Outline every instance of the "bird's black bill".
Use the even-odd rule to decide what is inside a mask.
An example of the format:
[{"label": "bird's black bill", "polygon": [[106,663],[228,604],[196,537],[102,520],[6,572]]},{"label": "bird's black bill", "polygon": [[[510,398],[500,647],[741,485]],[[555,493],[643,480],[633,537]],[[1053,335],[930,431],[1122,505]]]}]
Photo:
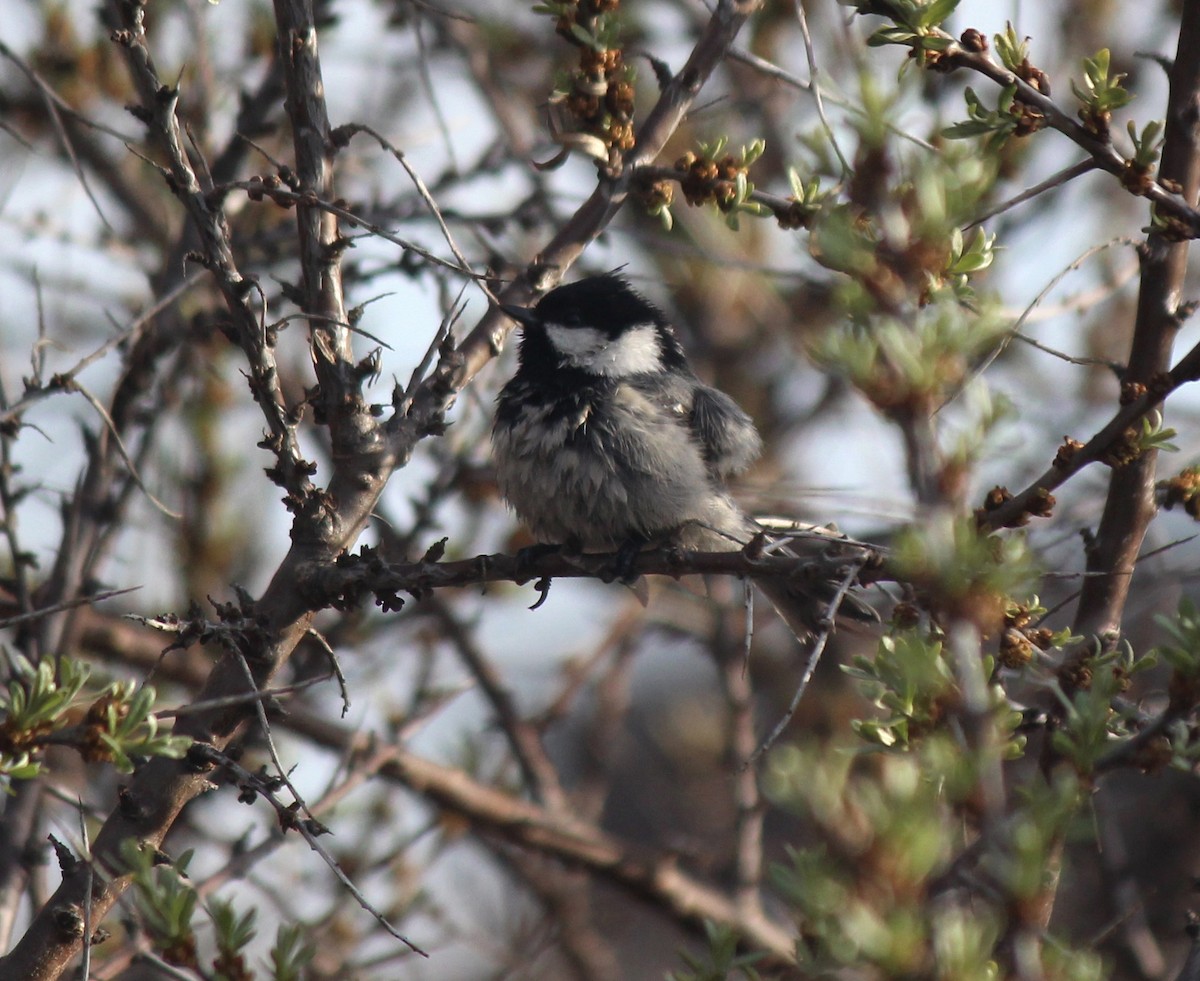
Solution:
[{"label": "bird's black bill", "polygon": [[500,308],[503,313],[523,326],[528,326],[536,324],[540,322],[536,312],[531,308],[510,304],[500,304]]}]

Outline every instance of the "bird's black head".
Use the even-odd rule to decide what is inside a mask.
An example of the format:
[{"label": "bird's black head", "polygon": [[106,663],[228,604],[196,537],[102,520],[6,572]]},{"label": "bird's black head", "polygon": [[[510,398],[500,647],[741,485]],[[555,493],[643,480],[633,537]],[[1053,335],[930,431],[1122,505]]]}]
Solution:
[{"label": "bird's black head", "polygon": [[666,323],[663,314],[651,303],[633,289],[626,279],[616,273],[607,273],[589,277],[557,288],[544,296],[534,308],[542,323],[553,323],[568,327],[593,327],[614,338],[627,329],[639,326]]},{"label": "bird's black head", "polygon": [[546,294],[533,308],[504,307],[505,312],[526,327],[521,349],[522,366],[581,370],[586,373],[614,377],[686,367],[686,359],[662,312],[632,288],[624,278],[615,273],[605,273],[563,285]]}]

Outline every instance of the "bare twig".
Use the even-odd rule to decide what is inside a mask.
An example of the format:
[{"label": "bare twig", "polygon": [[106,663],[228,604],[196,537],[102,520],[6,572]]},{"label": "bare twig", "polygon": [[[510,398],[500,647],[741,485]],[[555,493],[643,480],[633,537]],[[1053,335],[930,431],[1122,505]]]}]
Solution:
[{"label": "bare twig", "polygon": [[[514,844],[542,852],[588,869],[669,910],[696,928],[706,919],[729,924],[757,948],[767,953],[773,963],[794,963],[794,938],[789,930],[763,915],[738,910],[724,895],[685,872],[674,858],[641,854],[595,826],[518,799],[474,780],[461,770],[433,763],[394,745],[388,749],[390,758],[379,770],[384,777],[398,781],[445,808],[472,821],[482,830],[495,831]],[[298,709],[282,724],[330,747],[372,746],[371,736],[355,733]]]},{"label": "bare twig", "polygon": [[971,229],[1048,191],[1064,185],[1078,177],[1097,169],[1098,165],[1094,159],[1088,158],[1083,161],[1062,169],[1045,180],[988,209],[964,226],[963,231]]},{"label": "bare twig", "polygon": [[86,605],[91,605],[113,597],[133,592],[139,590],[140,586],[105,591],[60,602],[51,606],[41,608],[22,614],[14,615],[0,620],[0,629],[9,627],[42,619],[56,613]]},{"label": "bare twig", "polygon": [[363,909],[371,914],[389,934],[399,940],[415,953],[428,958],[427,953],[400,933],[375,906],[371,904],[341,868],[335,857],[319,842],[318,835],[327,831],[310,815],[309,820],[296,820],[294,807],[283,803],[277,799],[268,783],[227,756],[209,745],[197,742],[190,754],[195,760],[229,770],[241,786],[252,788],[257,795],[266,801],[274,808],[283,828],[296,830],[322,859],[342,884],[351,894]]},{"label": "bare twig", "polygon": [[115,444],[121,458],[125,463],[131,478],[153,506],[164,515],[178,521],[183,517],[181,513],[173,511],[155,496],[144,483],[112,419],[104,405],[86,388],[78,382],[73,382],[71,386],[87,400],[101,417]]},{"label": "bare twig", "polygon": [[474,639],[447,604],[435,598],[432,602],[432,610],[459,656],[488,700],[520,770],[525,784],[534,800],[555,812],[569,812],[567,797],[558,779],[557,771],[545,751],[537,728],[519,715],[513,699],[495,670],[475,643]]},{"label": "bare twig", "polygon": [[742,764],[742,769],[751,769],[761,756],[773,746],[786,729],[794,715],[812,678],[833,630],[837,611],[850,588],[857,580],[863,566],[861,561],[851,566],[828,605],[825,616],[827,625],[814,639],[808,651],[805,666],[790,704],[772,730]]},{"label": "bare twig", "polygon": [[[760,889],[763,870],[763,827],[765,808],[759,794],[758,776],[754,768],[743,765],[754,755],[757,742],[754,712],[754,694],[741,649],[743,645],[724,635],[724,618],[720,618],[715,639],[719,676],[729,713],[728,759],[731,766],[732,794],[735,810],[734,864],[736,872],[735,901],[740,911],[753,914],[761,913]],[[747,608],[747,620],[753,611]]]}]

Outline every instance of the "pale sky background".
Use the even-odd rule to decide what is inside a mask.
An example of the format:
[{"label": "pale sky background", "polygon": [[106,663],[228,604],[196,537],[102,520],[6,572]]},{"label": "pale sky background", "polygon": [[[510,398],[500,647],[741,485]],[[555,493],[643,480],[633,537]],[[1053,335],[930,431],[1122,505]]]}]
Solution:
[{"label": "pale sky background", "polygon": [[[10,401],[19,398],[38,324],[37,278],[42,283],[49,372],[68,367],[94,348],[110,330],[151,299],[143,270],[147,259],[119,246],[102,252],[89,247],[99,220],[75,174],[0,132],[0,378]],[[510,590],[503,602],[493,593],[473,605],[491,652],[526,704],[535,705],[557,680],[545,653],[560,663],[591,648],[607,627],[615,588],[593,583],[558,582],[545,608],[531,614],[532,589]],[[843,426],[808,430],[794,450],[797,482],[822,485],[812,475],[828,474],[838,493],[811,495],[811,509],[853,533],[867,531],[910,510],[895,477],[904,472],[899,441],[890,428],[861,406],[847,408]],[[1052,219],[1032,223],[1024,234],[1007,238],[986,288],[998,291],[1017,312],[1087,247],[1117,234],[1137,235],[1146,214],[1116,229],[1093,204],[1096,185],[1109,181],[1112,194],[1124,194],[1108,176],[1090,175],[1053,198]],[[346,122],[395,96],[377,84],[379,66],[401,73],[411,64],[416,45],[381,30],[380,13],[364,2],[342,0],[338,27],[322,35],[321,46],[332,121]],[[50,398],[27,417],[44,435],[25,433],[16,445],[17,460],[46,487],[20,514],[23,539],[49,565],[58,541],[57,493],[70,491],[81,464],[79,424],[97,425],[95,414],[81,397]],[[368,306],[360,327],[388,341],[378,399],[384,402],[394,376],[406,381],[441,319],[433,291],[398,275],[371,283],[372,293],[395,293]],[[260,474],[269,456],[256,448],[262,422],[243,385],[234,389],[240,400],[224,422],[228,445],[256,462],[247,475],[246,498],[264,517],[255,526],[265,569],[271,570],[287,549],[288,515]],[[150,612],[168,601],[171,593],[155,589],[155,568],[162,566],[161,517],[139,501],[139,528],[127,535],[109,570],[114,586],[144,585],[134,604]],[[953,23],[995,33],[1012,17],[1050,61],[1055,28],[1042,20],[1055,5],[964,0]],[[470,164],[494,136],[470,86],[442,79],[438,91],[457,160]],[[511,365],[507,359],[489,367],[458,406],[449,439],[471,442],[484,460],[491,396]],[[389,135],[428,182],[447,162],[428,100]],[[431,755],[452,755],[464,732],[477,731],[486,718],[481,699],[468,693],[413,740],[413,748]],[[642,659],[633,683],[694,682],[709,668],[680,644]],[[998,451],[985,467],[985,478],[1017,485],[1034,474],[1014,474],[1008,464],[1030,432],[1044,430],[1049,421],[1034,417],[1008,428],[998,438]],[[1021,179],[1030,185],[1083,156],[1065,138],[1043,133]],[[402,522],[432,465],[420,456],[390,484],[384,501],[389,514]],[[363,143],[355,165],[356,178],[385,190],[408,181],[397,164]],[[1200,454],[1194,423],[1200,402],[1188,391],[1170,403],[1188,431],[1165,468],[1178,469]],[[26,51],[37,20],[33,0],[8,4],[0,31],[15,51]],[[1028,332],[1053,347],[1078,354],[1077,317],[1069,314],[1029,325]],[[687,49],[677,14],[663,6],[658,40],[649,46],[673,65],[681,64]],[[1143,122],[1161,112],[1166,86],[1160,72],[1146,71],[1129,114]],[[577,161],[553,175],[553,186],[565,201],[581,200],[591,187],[591,165]],[[471,186],[470,195],[499,210],[523,190],[515,174]],[[1129,4],[1125,16],[1146,49],[1170,55],[1174,41]],[[626,236],[616,232],[587,253],[596,268],[637,260]],[[1024,385],[1045,385],[1054,374],[999,371],[988,377],[994,389],[1020,402]],[[1097,264],[1074,273],[1045,301],[1052,305],[1099,283]],[[109,357],[86,370],[80,380],[97,393],[107,392],[118,365]],[[246,10],[235,0],[198,5],[207,21],[239,23]],[[361,239],[354,257],[395,261],[397,249],[385,241]],[[330,773],[328,767],[307,765],[296,774],[303,793],[317,792]],[[777,264],[812,267],[801,240],[782,243]],[[1068,417],[1052,425],[1083,440],[1107,410],[1086,420]],[[1085,496],[1107,478],[1098,469],[1076,478],[1065,498]],[[1154,525],[1154,541],[1186,533],[1187,523],[1174,517]],[[402,233],[437,252],[446,248],[431,226]],[[484,310],[481,293],[468,291],[470,304],[462,323],[469,328]],[[378,722],[368,698],[360,698],[352,712],[355,723]],[[140,129],[131,116],[121,115],[106,122],[133,137]],[[460,517],[452,504],[443,510],[443,533],[452,535]],[[1200,334],[1191,323],[1180,332],[1177,350],[1185,351]],[[525,4],[503,4],[504,17],[534,18]],[[63,324],[79,320],[89,325],[87,338],[67,336]],[[402,689],[407,668],[399,657],[387,682]],[[507,523],[497,511],[490,548],[498,549]],[[639,284],[660,301],[670,303],[669,285]],[[165,55],[189,39],[153,37]],[[168,428],[159,439],[165,453],[181,453]],[[72,0],[82,23],[90,23],[92,3]],[[801,49],[789,69],[807,77]],[[963,79],[992,99],[985,79]],[[1068,80],[1062,79],[1055,95],[1069,101]],[[351,683],[366,691],[375,679],[353,677]],[[331,691],[324,700],[336,715],[337,696]],[[237,808],[239,830],[248,819],[248,809]],[[264,581],[242,583],[256,593]],[[0,65],[0,85],[12,68]],[[1133,260],[1125,249],[1115,264]],[[880,56],[899,62],[898,50]],[[539,656],[529,657],[534,636]]]}]

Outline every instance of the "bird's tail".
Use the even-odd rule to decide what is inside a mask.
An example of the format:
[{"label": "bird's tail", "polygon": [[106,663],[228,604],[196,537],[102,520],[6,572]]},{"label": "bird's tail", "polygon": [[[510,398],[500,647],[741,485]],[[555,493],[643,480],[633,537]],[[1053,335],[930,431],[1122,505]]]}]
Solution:
[{"label": "bird's tail", "polygon": [[879,615],[870,605],[850,590],[854,570],[851,566],[850,575],[842,583],[818,578],[798,580],[792,577],[772,576],[755,577],[753,581],[794,634],[802,640],[829,628],[839,619],[870,623],[879,623]]},{"label": "bird's tail", "polygon": [[791,630],[802,640],[829,627],[837,618],[870,623],[879,622],[879,614],[851,589],[857,585],[857,573],[873,553],[868,547],[850,540],[836,530],[820,526],[751,519],[729,501],[721,501],[707,521],[684,531],[682,545],[701,551],[739,551],[757,536],[764,534],[776,541],[768,548],[772,555],[795,557],[798,561],[795,573],[754,575],[752,580]]}]

